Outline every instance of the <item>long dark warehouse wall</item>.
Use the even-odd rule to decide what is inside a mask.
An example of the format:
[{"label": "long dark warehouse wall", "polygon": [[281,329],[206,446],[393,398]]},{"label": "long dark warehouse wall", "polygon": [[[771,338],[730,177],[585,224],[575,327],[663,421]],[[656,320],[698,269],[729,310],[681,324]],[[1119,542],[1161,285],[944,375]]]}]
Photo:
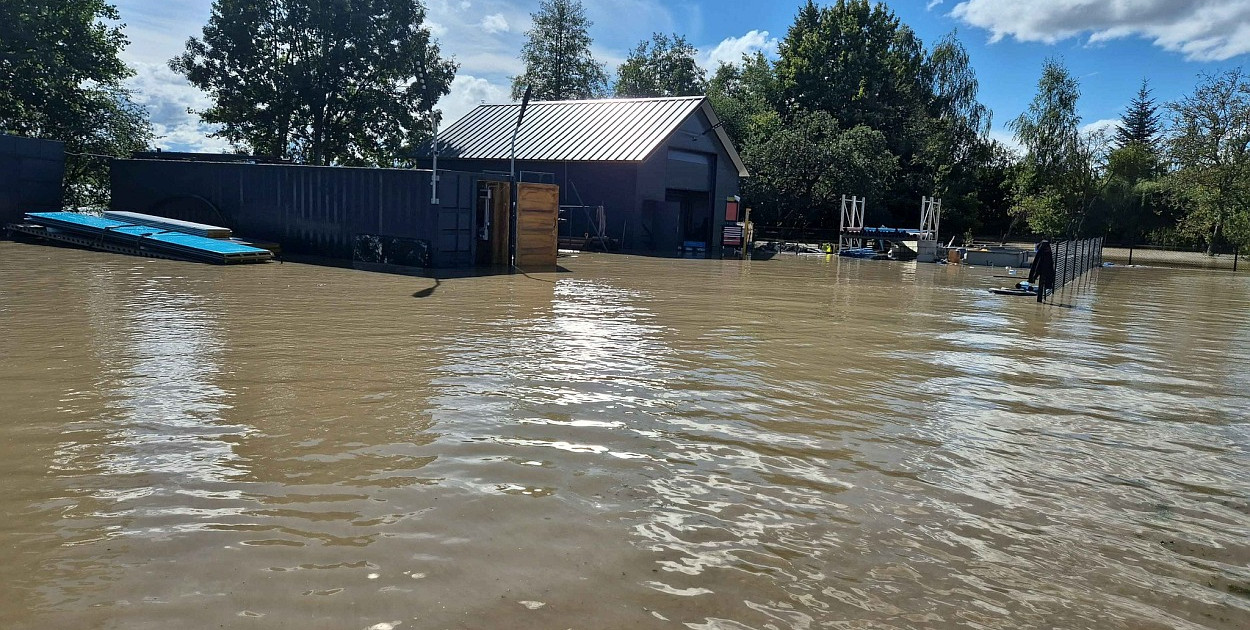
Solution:
[{"label": "long dark warehouse wall", "polygon": [[[112,209],[146,213],[231,227],[239,236],[277,242],[289,253],[427,267],[465,267],[473,265],[473,225],[477,174],[439,171],[439,206],[431,205],[430,171],[164,160],[115,160],[112,165]],[[394,252],[389,261],[372,260],[388,248]]]}]

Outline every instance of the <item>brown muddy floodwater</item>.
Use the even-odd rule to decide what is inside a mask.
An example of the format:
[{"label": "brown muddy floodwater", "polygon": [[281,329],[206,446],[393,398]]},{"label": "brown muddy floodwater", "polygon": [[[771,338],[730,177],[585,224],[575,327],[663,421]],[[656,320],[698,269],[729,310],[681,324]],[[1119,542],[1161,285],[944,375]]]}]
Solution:
[{"label": "brown muddy floodwater", "polygon": [[790,256],[769,261],[671,260],[594,254],[562,259],[566,273],[433,280],[294,264],[226,268],[0,242],[0,628],[596,629],[1005,628],[1250,628],[1250,274],[1146,268],[1100,269],[1059,308],[988,294],[1004,270]]}]

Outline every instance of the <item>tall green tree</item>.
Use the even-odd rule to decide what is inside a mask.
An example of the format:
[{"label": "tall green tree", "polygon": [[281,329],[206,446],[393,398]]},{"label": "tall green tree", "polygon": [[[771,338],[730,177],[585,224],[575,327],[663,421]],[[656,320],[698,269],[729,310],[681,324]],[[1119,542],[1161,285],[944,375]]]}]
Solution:
[{"label": "tall green tree", "polygon": [[931,118],[938,123],[936,130],[943,149],[956,161],[964,160],[975,150],[979,142],[987,137],[992,123],[992,114],[978,99],[979,83],[971,66],[969,55],[953,32],[943,37],[931,51],[925,61],[926,70],[925,75],[930,79],[931,105]]},{"label": "tall green tree", "polygon": [[985,189],[978,180],[993,171],[980,168],[996,159],[988,135],[991,124],[991,112],[978,101],[979,85],[967,52],[953,32],[941,38],[928,54],[925,63],[931,97],[928,117],[919,128],[920,137],[916,168],[920,173],[917,183],[945,201],[943,223],[953,234],[982,227],[979,217],[984,205],[978,194]]},{"label": "tall green tree", "polygon": [[1250,78],[1239,68],[1218,74],[1204,76],[1192,94],[1171,105],[1173,133],[1169,145],[1176,168],[1169,178],[1170,188],[1185,207],[1186,213],[1181,229],[1202,239],[1210,253],[1226,239],[1243,247],[1250,246]]},{"label": "tall green tree", "polygon": [[214,0],[211,15],[201,38],[189,38],[184,53],[170,61],[170,67],[209,95],[214,105],[199,113],[204,122],[221,126],[216,134],[243,150],[315,164],[388,165],[403,163],[414,147],[429,138],[437,115],[432,108],[449,91],[457,64],[444,58],[425,24],[425,9],[419,0]]},{"label": "tall green tree", "polygon": [[783,88],[784,102],[799,110],[828,112],[847,128],[862,124],[882,132],[889,138],[897,153],[903,154],[903,144],[912,138],[907,127],[915,116],[923,113],[927,100],[927,80],[923,45],[912,30],[901,22],[884,3],[870,4],[869,0],[839,0],[831,6],[821,7],[808,0],[780,45],[776,69]]},{"label": "tall green tree", "polygon": [[1093,187],[1090,160],[1094,146],[1082,138],[1079,129],[1080,119],[1076,107],[1080,95],[1079,84],[1059,60],[1050,57],[1044,63],[1036,94],[1028,109],[1008,125],[1026,151],[1020,176],[1016,183],[1014,213],[1022,216],[1035,233],[1049,235],[1071,235],[1080,225]]},{"label": "tall green tree", "polygon": [[[783,116],[809,111],[827,112],[845,128],[863,125],[884,134],[889,152],[898,158],[900,170],[885,198],[885,204],[892,213],[891,222],[917,223],[915,206],[919,196],[932,194],[933,176],[921,158],[924,124],[929,116],[930,91],[923,42],[883,3],[872,4],[867,0],[841,0],[822,8],[807,0],[780,44],[776,71],[782,87]],[[870,191],[847,191],[872,196]]]},{"label": "tall green tree", "polygon": [[1113,150],[1107,155],[1103,177],[1102,196],[1106,234],[1115,240],[1132,243],[1140,241],[1145,234],[1166,226],[1163,222],[1174,223],[1166,214],[1167,207],[1160,178],[1163,174],[1163,149],[1160,145],[1162,125],[1159,109],[1152,96],[1148,81],[1144,79],[1137,93],[1130,103],[1119,125],[1115,128],[1112,140]]},{"label": "tall green tree", "polygon": [[127,43],[116,8],[103,0],[6,0],[0,4],[0,129],[14,134],[65,141],[67,153],[65,187],[65,202],[74,206],[104,203],[108,193],[108,156],[127,156],[133,151],[145,149],[153,138],[146,111],[133,103],[123,81],[134,73],[118,56]]},{"label": "tall green tree", "polygon": [[625,61],[618,67],[615,94],[619,97],[658,97],[703,95],[706,89],[706,73],[695,60],[698,51],[681,36],[674,34],[670,37],[662,33],[654,33],[651,39],[640,42]]},{"label": "tall green tree", "polygon": [[715,111],[722,122],[727,133],[739,148],[744,148],[752,141],[763,121],[770,121],[776,116],[781,97],[779,83],[771,61],[762,53],[758,51],[752,54],[744,54],[740,65],[721,63],[708,83],[707,94]]},{"label": "tall green tree", "polygon": [[512,80],[512,99],[520,99],[528,87],[532,87],[532,98],[552,101],[594,98],[606,94],[608,81],[605,67],[594,59],[590,49],[592,41],[588,31],[592,23],[586,16],[580,0],[542,0],[538,12],[531,14],[533,25],[526,33],[527,40],[522,48],[521,55],[526,71]]},{"label": "tall green tree", "polygon": [[1139,242],[1149,232],[1166,227],[1175,221],[1167,221],[1164,191],[1160,177],[1162,173],[1160,158],[1149,145],[1138,142],[1130,142],[1111,150],[1106,161],[1102,196],[1106,211],[1106,234],[1115,240],[1130,243]]},{"label": "tall green tree", "polygon": [[[810,1],[801,6],[781,46],[775,64],[760,54],[744,57],[742,64],[720,66],[709,81],[708,96],[731,137],[737,142],[754,176],[744,189],[767,196],[767,200],[747,196],[753,206],[795,204],[776,213],[777,218],[803,216],[820,227],[836,227],[837,215],[802,207],[810,202],[786,192],[803,188],[786,182],[803,181],[806,175],[776,172],[775,185],[755,176],[773,167],[768,160],[777,159],[793,168],[800,164],[814,164],[826,140],[809,146],[793,143],[794,159],[786,160],[785,142],[795,139],[785,132],[802,127],[818,138],[840,138],[823,127],[835,123],[844,134],[857,128],[878,133],[884,144],[857,142],[854,146],[879,148],[881,163],[889,164],[884,177],[836,176],[817,166],[816,181],[882,188],[845,188],[831,199],[849,193],[870,197],[870,221],[888,221],[899,226],[918,223],[918,197],[936,194],[944,198],[945,225],[958,229],[980,227],[983,211],[1004,212],[1002,178],[1016,167],[988,137],[990,113],[978,100],[978,83],[967,53],[954,34],[944,37],[927,53],[920,39],[882,3],[871,4],[866,0],[841,0],[824,8]],[[859,161],[829,163],[835,168],[854,169]]]},{"label": "tall green tree", "polygon": [[1115,140],[1117,148],[1122,148],[1132,144],[1138,144],[1157,154],[1159,149],[1158,143],[1162,132],[1161,117],[1147,80],[1143,79],[1141,86],[1131,102],[1115,132]]},{"label": "tall green tree", "polygon": [[800,112],[785,120],[773,113],[769,120],[756,121],[760,126],[756,140],[749,145],[743,156],[752,176],[744,181],[744,193],[757,210],[760,223],[793,227],[824,227],[837,224],[841,196],[854,191],[869,191],[869,206],[878,203],[898,169],[897,159],[886,148],[886,138],[880,132],[861,125],[845,130],[826,112]]}]

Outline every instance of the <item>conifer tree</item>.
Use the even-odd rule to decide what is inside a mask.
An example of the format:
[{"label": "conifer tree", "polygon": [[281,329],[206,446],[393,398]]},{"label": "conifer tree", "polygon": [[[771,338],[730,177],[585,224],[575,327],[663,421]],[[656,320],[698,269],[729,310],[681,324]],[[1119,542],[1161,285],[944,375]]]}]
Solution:
[{"label": "conifer tree", "polygon": [[1151,93],[1147,80],[1143,79],[1140,89],[1132,101],[1115,133],[1116,148],[1122,148],[1131,144],[1139,144],[1157,154],[1157,145],[1162,130],[1160,113]]},{"label": "conifer tree", "polygon": [[527,40],[523,46],[521,56],[526,68],[523,74],[512,79],[512,98],[520,99],[528,86],[532,86],[532,97],[538,100],[567,100],[593,98],[607,93],[607,75],[603,65],[594,60],[590,47],[592,40],[587,30],[593,24],[586,16],[580,0],[543,0],[537,13],[531,14],[534,26],[526,32]]}]

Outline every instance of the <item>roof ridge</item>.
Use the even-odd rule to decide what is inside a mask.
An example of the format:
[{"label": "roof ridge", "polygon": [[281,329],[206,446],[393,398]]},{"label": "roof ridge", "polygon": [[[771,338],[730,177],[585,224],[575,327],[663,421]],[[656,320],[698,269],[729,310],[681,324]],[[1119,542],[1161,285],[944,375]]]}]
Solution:
[{"label": "roof ridge", "polygon": [[448,159],[468,159],[485,160],[512,159],[538,161],[616,161],[639,162],[646,160],[692,117],[702,110],[712,128],[701,133],[695,139],[706,137],[723,147],[740,173],[744,169],[731,141],[717,122],[715,112],[706,96],[591,99],[573,101],[541,101],[536,108],[533,102],[522,127],[517,127],[516,111],[520,104],[479,105],[439,133],[440,155]]},{"label": "roof ridge", "polygon": [[[547,104],[598,104],[644,102],[673,101],[689,101],[706,99],[706,94],[697,96],[642,97],[618,98],[588,99],[559,100],[555,101],[531,101],[528,105]],[[519,102],[511,103],[485,103],[479,104],[474,108],[487,107],[519,107]]]}]

